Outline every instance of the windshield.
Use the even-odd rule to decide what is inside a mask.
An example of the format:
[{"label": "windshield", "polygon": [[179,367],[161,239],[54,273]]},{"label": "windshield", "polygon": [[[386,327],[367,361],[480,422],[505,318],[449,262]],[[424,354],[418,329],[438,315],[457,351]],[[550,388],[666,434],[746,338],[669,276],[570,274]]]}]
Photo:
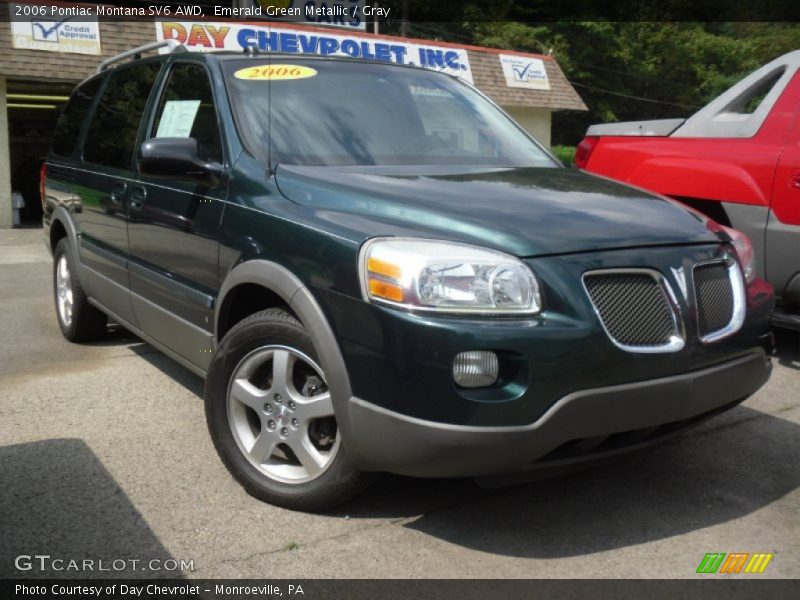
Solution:
[{"label": "windshield", "polygon": [[462,165],[540,167],[556,167],[556,163],[511,120],[473,89],[454,78],[420,69],[402,68],[377,63],[271,58],[259,60],[225,61],[226,78],[238,128],[248,148],[258,156],[275,164],[312,165]]}]

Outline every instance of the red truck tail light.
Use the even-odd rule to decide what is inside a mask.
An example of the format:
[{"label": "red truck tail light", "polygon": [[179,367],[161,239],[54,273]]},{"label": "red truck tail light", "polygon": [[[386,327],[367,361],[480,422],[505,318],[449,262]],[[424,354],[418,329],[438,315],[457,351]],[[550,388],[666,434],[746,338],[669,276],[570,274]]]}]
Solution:
[{"label": "red truck tail light", "polygon": [[46,211],[46,198],[45,191],[46,183],[47,167],[47,163],[43,162],[40,169],[40,183],[39,187],[40,195],[40,199],[42,206],[43,210]]},{"label": "red truck tail light", "polygon": [[578,168],[585,169],[591,154],[599,142],[599,137],[595,136],[588,136],[581,141],[576,148],[574,163]]}]

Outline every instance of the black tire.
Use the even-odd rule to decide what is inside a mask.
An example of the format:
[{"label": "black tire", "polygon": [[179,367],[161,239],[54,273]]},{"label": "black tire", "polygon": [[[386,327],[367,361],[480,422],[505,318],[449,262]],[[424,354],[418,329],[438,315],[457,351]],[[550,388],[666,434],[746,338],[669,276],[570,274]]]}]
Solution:
[{"label": "black tire", "polygon": [[[67,238],[63,238],[58,241],[54,251],[53,280],[54,300],[57,320],[62,333],[67,340],[74,343],[91,341],[100,338],[106,333],[108,318],[106,314],[90,304],[79,279],[77,259],[73,254]],[[62,257],[64,257],[69,271],[69,286],[72,296],[72,310],[70,322],[65,322],[59,309],[58,270]]]},{"label": "black tire", "polygon": [[229,471],[248,493],[263,501],[293,510],[306,511],[328,510],[355,496],[367,487],[372,479],[370,475],[359,470],[347,456],[344,445],[340,444],[338,451],[324,472],[311,481],[296,483],[286,483],[271,478],[257,469],[247,458],[237,444],[231,431],[227,408],[230,380],[241,361],[252,352],[265,346],[280,345],[298,350],[316,361],[317,357],[310,338],[301,323],[284,309],[274,308],[256,313],[239,322],[226,334],[215,352],[205,384],[205,405],[208,428],[218,454]]}]

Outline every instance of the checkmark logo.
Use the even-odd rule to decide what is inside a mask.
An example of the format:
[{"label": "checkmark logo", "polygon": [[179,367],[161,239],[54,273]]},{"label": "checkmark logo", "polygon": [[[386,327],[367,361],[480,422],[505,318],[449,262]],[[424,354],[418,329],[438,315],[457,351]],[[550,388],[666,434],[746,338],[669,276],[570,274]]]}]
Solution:
[{"label": "checkmark logo", "polygon": [[512,67],[515,77],[520,81],[525,81],[527,74],[531,67],[533,63],[528,63],[524,68]]},{"label": "checkmark logo", "polygon": [[[34,28],[33,35],[34,39],[42,41],[47,41],[58,42],[58,28],[73,17],[68,17],[60,21],[54,22],[53,26],[47,26],[52,22],[46,21],[36,21],[32,22],[32,27]],[[35,29],[38,29],[40,33],[38,35]],[[50,36],[54,34],[55,34],[51,40]]]}]

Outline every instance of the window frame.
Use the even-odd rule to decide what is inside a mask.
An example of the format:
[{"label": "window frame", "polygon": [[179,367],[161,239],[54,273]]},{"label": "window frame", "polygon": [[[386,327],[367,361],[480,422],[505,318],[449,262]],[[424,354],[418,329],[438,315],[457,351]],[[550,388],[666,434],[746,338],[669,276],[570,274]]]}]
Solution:
[{"label": "window frame", "polygon": [[56,132],[58,128],[58,122],[66,111],[66,109],[80,89],[96,81],[98,86],[79,127],[70,152],[69,154],[60,154],[55,151],[55,130],[50,146],[50,156],[57,159],[67,160],[75,158],[76,154],[80,157],[82,154],[84,138],[94,114],[95,107],[101,94],[105,87],[107,77],[105,72],[91,76],[78,84],[70,95],[69,99],[63,108],[56,123]]},{"label": "window frame", "polygon": [[[92,166],[97,168],[129,173],[134,172],[137,155],[142,142],[142,128],[151,110],[151,106],[154,91],[159,87],[159,83],[163,76],[165,61],[163,57],[157,56],[139,60],[109,69],[103,73],[105,80],[98,92],[91,109],[92,118],[87,120],[84,124],[78,159],[83,164]],[[142,117],[140,118],[130,162],[127,167],[122,167],[93,162],[86,159],[85,155],[86,143],[88,139],[88,134],[97,112],[100,101],[105,93],[114,75],[148,63],[157,63],[159,67],[147,98],[144,105]]]},{"label": "window frame", "polygon": [[153,138],[157,115],[157,109],[166,91],[173,70],[177,65],[184,64],[196,65],[205,71],[208,83],[211,91],[221,148],[223,169],[227,171],[228,161],[228,153],[225,135],[219,107],[219,99],[215,89],[213,76],[206,62],[190,56],[181,56],[165,61],[159,80],[154,88],[156,92],[150,99],[152,105],[149,111],[146,128],[140,134],[139,147],[145,140]]}]

